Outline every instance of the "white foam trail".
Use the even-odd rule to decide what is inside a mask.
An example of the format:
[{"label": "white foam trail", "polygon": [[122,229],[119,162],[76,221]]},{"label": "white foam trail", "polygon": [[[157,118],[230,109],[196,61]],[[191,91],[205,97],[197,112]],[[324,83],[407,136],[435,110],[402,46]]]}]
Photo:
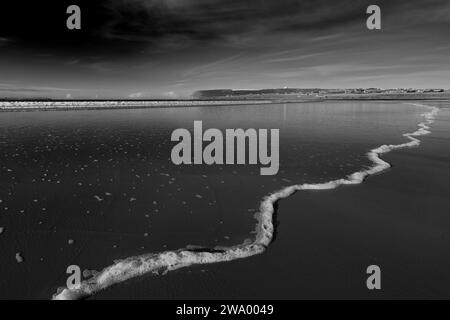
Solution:
[{"label": "white foam trail", "polygon": [[105,101],[71,101],[0,101],[0,111],[19,111],[42,110],[65,110],[88,109],[100,109],[123,108],[131,108],[172,107],[206,106],[217,105],[242,105],[265,104],[269,104],[273,101],[267,100],[256,101],[234,100],[215,101],[201,100],[185,100],[173,101],[169,100],[153,101],[137,100],[119,101],[115,100]]},{"label": "white foam trail", "polygon": [[380,173],[389,168],[390,164],[380,158],[381,155],[396,149],[420,146],[420,140],[415,137],[429,134],[430,125],[434,122],[435,117],[439,110],[438,108],[424,105],[411,103],[412,105],[426,108],[430,111],[421,115],[426,119],[418,125],[419,129],[412,133],[403,134],[411,141],[397,145],[384,145],[370,151],[367,156],[374,163],[371,168],[353,173],[345,178],[319,184],[306,184],[290,186],[266,196],[260,206],[260,210],[255,216],[258,222],[255,231],[256,235],[254,242],[246,242],[235,246],[210,249],[182,249],[158,253],[152,253],[117,261],[112,265],[107,267],[89,279],[84,281],[76,288],[60,288],[52,299],[59,300],[79,299],[90,296],[101,290],[111,286],[148,273],[164,273],[193,265],[225,262],[249,257],[264,252],[272,242],[275,229],[273,223],[274,206],[277,201],[288,197],[297,191],[308,190],[328,190],[335,189],[342,185],[354,185],[362,183],[368,176]]}]

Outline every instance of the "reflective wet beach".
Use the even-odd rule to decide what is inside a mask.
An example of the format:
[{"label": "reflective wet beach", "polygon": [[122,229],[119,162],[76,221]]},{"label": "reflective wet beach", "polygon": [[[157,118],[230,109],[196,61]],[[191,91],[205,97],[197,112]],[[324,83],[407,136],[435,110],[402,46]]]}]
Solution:
[{"label": "reflective wet beach", "polygon": [[[0,113],[1,207],[1,226],[5,230],[0,236],[0,248],[3,258],[2,273],[8,275],[0,283],[12,289],[0,292],[6,298],[49,298],[56,288],[65,283],[67,265],[77,264],[83,269],[101,269],[116,259],[143,253],[184,247],[189,244],[209,246],[238,243],[249,237],[254,225],[253,215],[264,195],[288,184],[326,181],[344,176],[369,164],[365,154],[369,149],[382,144],[403,142],[402,133],[415,129],[423,110],[412,106],[374,103],[313,104],[170,109]],[[205,126],[216,128],[280,128],[280,173],[275,177],[260,177],[258,166],[175,167],[170,160],[170,133],[177,128],[192,128],[193,120],[202,120]],[[15,254],[20,253],[25,261],[17,263]]]}]

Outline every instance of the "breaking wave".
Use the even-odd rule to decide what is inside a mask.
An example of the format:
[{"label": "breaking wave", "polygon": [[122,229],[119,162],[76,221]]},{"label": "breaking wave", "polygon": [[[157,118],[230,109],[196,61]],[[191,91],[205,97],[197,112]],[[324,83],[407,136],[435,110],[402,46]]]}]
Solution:
[{"label": "breaking wave", "polygon": [[286,187],[265,197],[261,203],[259,212],[254,215],[258,222],[255,231],[256,235],[253,242],[248,241],[231,247],[199,248],[187,248],[159,253],[153,253],[132,257],[118,261],[97,273],[91,278],[84,281],[74,288],[59,288],[53,299],[58,300],[68,300],[85,298],[111,286],[148,273],[164,274],[170,271],[194,265],[218,263],[242,259],[263,253],[272,242],[275,230],[273,219],[275,211],[275,204],[280,200],[286,198],[299,191],[308,190],[331,190],[343,185],[354,185],[361,184],[367,177],[384,171],[392,166],[387,162],[382,160],[380,156],[396,149],[415,147],[420,145],[420,141],[417,137],[429,134],[431,125],[440,108],[419,104],[409,104],[412,105],[427,108],[429,112],[422,114],[425,120],[418,124],[419,129],[412,133],[404,133],[404,137],[408,138],[409,142],[396,145],[383,145],[366,153],[374,165],[368,169],[356,172],[342,179],[316,184],[305,184]]}]

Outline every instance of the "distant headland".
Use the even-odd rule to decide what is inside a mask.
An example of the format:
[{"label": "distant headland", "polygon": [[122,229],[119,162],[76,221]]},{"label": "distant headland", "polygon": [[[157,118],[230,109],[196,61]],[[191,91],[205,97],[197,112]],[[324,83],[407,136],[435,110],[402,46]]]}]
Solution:
[{"label": "distant headland", "polygon": [[450,99],[450,90],[442,89],[428,89],[396,88],[387,89],[377,88],[362,88],[340,89],[306,88],[279,88],[277,89],[243,90],[224,89],[204,90],[195,92],[192,97],[198,100],[269,100],[340,100],[406,100],[439,99]]}]

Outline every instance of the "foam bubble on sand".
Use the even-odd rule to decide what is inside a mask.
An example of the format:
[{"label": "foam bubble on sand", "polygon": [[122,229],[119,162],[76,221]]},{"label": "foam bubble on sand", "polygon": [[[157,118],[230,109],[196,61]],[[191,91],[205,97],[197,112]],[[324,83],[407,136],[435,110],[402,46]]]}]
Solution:
[{"label": "foam bubble on sand", "polygon": [[188,248],[158,253],[146,254],[117,261],[92,277],[82,282],[78,288],[60,288],[52,299],[59,300],[80,299],[94,294],[99,291],[132,278],[151,273],[164,274],[170,271],[194,265],[218,263],[247,258],[264,252],[272,242],[275,230],[273,222],[273,216],[275,212],[275,202],[288,197],[298,191],[309,190],[328,190],[335,189],[342,185],[354,185],[362,183],[369,176],[380,173],[390,168],[390,164],[379,157],[384,154],[396,149],[420,146],[420,140],[416,138],[430,133],[429,125],[433,123],[439,108],[418,104],[409,103],[411,105],[427,108],[429,112],[423,114],[425,121],[418,125],[419,129],[412,133],[403,134],[411,141],[397,145],[384,145],[368,152],[367,156],[374,163],[371,168],[353,173],[345,178],[318,184],[305,184],[286,187],[265,197],[260,205],[260,210],[255,215],[257,222],[254,240],[230,247],[204,248]]},{"label": "foam bubble on sand", "polygon": [[94,198],[98,201],[100,202],[104,200],[104,199],[96,195],[94,195]]},{"label": "foam bubble on sand", "polygon": [[18,252],[17,254],[16,252],[15,258],[17,262],[17,263],[21,263],[25,260],[24,259],[20,252]]}]

